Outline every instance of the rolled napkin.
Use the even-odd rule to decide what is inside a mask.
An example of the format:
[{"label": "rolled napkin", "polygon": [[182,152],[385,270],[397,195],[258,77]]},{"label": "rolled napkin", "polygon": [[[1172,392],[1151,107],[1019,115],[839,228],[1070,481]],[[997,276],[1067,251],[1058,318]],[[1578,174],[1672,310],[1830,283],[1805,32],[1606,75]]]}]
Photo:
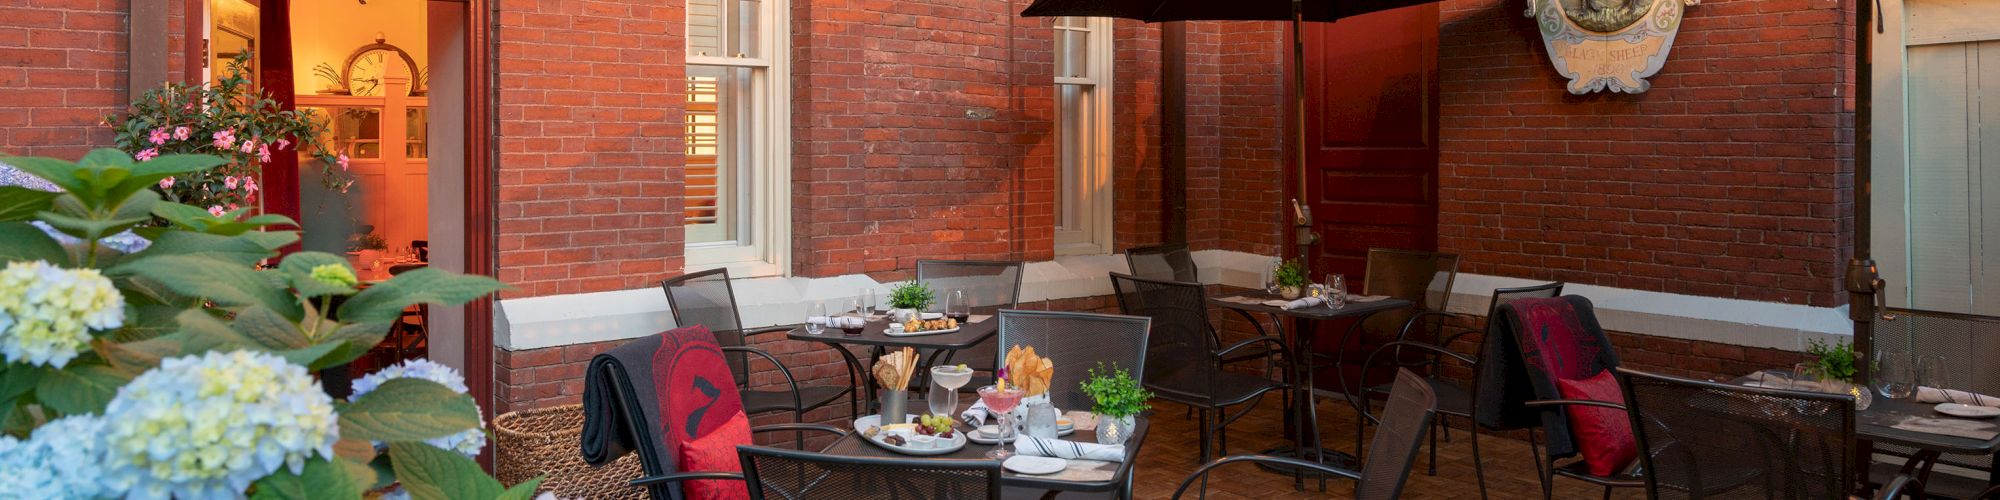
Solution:
[{"label": "rolled napkin", "polygon": [[1917,393],[1917,401],[1921,403],[1956,403],[1969,405],[1993,407],[2000,408],[2000,398],[1970,392],[1951,389],[1941,389],[1925,386],[1919,386]]},{"label": "rolled napkin", "polygon": [[990,416],[990,411],[982,400],[975,398],[974,403],[960,414],[961,420],[976,428],[983,425],[988,416]]},{"label": "rolled napkin", "polygon": [[815,324],[824,325],[828,324],[828,318],[825,316],[809,316],[806,321],[806,323],[811,324]]},{"label": "rolled napkin", "polygon": [[1127,454],[1124,445],[1107,445],[1092,443],[1085,443],[1056,439],[1048,439],[1024,436],[1013,444],[1018,454],[1029,456],[1050,457],[1069,459],[1080,459],[1113,462],[1122,462]]},{"label": "rolled napkin", "polygon": [[1350,295],[1347,299],[1348,302],[1355,303],[1360,303],[1373,302],[1387,299],[1391,297],[1387,295]]},{"label": "rolled napkin", "polygon": [[1294,310],[1317,306],[1323,304],[1324,300],[1318,297],[1303,297],[1286,303],[1283,308],[1287,310]]}]

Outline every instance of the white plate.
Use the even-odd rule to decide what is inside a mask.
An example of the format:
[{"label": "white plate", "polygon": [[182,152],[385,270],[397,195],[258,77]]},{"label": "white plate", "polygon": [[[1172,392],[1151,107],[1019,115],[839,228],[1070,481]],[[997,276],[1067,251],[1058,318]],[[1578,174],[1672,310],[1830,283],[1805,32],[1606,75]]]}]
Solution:
[{"label": "white plate", "polygon": [[[962,449],[967,443],[967,432],[959,431],[953,433],[953,438],[948,440],[940,438],[932,448],[916,448],[906,445],[892,445],[883,441],[890,433],[882,432],[872,437],[863,436],[866,440],[875,445],[895,452],[910,455],[939,455],[951,453]],[[855,419],[854,424],[857,434],[869,428],[878,426],[880,421],[880,415],[868,415]],[[915,419],[913,414],[905,419]]]},{"label": "white plate", "polygon": [[1050,457],[1016,455],[1003,462],[1003,467],[1016,473],[1035,475],[1049,474],[1060,472],[1066,468],[1069,463],[1065,459]]},{"label": "white plate", "polygon": [[950,328],[952,329],[934,330],[929,330],[914,332],[902,331],[904,332],[895,332],[885,329],[883,334],[887,336],[897,337],[918,336],[951,333],[960,331],[960,328]]},{"label": "white plate", "polygon": [[1966,418],[1991,418],[2000,415],[2000,408],[1959,404],[1955,403],[1941,403],[1933,408],[1938,412],[1948,415]]},{"label": "white plate", "polygon": [[[1001,441],[995,438],[987,437],[984,433],[979,430],[975,430],[960,433],[966,435],[972,442],[980,444],[994,444]],[[1076,431],[1073,427],[1059,429],[1057,437],[1067,436],[1072,434]],[[984,425],[981,429],[993,428],[997,429],[997,425]],[[1007,442],[1013,442],[1012,438],[1004,440]]]}]

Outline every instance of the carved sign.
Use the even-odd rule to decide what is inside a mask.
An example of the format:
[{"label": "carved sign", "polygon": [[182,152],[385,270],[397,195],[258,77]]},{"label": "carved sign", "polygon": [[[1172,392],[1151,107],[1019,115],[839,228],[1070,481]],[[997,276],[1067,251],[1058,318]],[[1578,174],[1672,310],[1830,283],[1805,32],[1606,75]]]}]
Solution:
[{"label": "carved sign", "polygon": [[1684,7],[1698,4],[1700,0],[1529,0],[1527,16],[1535,19],[1547,51],[1557,71],[1569,79],[1568,91],[1578,95],[1605,90],[1628,93],[1641,93],[1651,88],[1647,78],[1657,73],[1666,60],[1681,22]]}]

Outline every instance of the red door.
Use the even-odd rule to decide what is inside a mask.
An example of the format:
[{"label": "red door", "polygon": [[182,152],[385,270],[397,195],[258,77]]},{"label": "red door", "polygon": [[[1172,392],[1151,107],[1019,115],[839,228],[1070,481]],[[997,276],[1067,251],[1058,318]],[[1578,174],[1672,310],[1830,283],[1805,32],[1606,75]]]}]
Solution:
[{"label": "red door", "polygon": [[1309,23],[1305,28],[1307,197],[1312,207],[1314,230],[1322,236],[1312,263],[1316,281],[1330,271],[1347,275],[1354,290],[1359,292],[1367,249],[1377,247],[1433,251],[1437,244],[1438,101],[1437,60],[1439,16],[1435,3],[1347,18],[1335,23]]}]

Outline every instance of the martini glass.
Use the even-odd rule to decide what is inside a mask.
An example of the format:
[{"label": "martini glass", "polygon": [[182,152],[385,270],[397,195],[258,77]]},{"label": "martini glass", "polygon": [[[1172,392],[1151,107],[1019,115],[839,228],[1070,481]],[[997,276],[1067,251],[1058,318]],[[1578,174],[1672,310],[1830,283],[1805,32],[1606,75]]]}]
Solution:
[{"label": "martini glass", "polygon": [[958,395],[957,390],[969,382],[973,370],[960,364],[950,366],[939,366],[931,368],[931,379],[933,383],[928,400],[931,414],[951,416],[958,406]]},{"label": "martini glass", "polygon": [[1017,387],[1009,387],[1003,390],[993,386],[984,386],[977,391],[986,406],[999,420],[999,434],[996,438],[998,442],[994,448],[985,454],[986,458],[1004,461],[1015,454],[1007,448],[1007,441],[1012,438],[1014,424],[1011,412],[1022,400],[1024,392]]}]

